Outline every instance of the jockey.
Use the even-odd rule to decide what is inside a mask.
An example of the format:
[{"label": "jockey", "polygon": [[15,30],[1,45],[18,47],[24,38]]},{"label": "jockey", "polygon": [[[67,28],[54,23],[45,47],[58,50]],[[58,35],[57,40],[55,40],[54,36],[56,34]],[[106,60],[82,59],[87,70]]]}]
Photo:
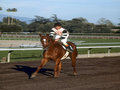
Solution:
[{"label": "jockey", "polygon": [[69,32],[65,29],[64,29],[60,23],[55,23],[54,25],[54,29],[53,27],[51,33],[50,31],[50,36],[53,37],[55,37],[55,41],[57,41],[61,40],[61,41],[66,48],[67,51],[72,52],[73,50],[67,43],[68,35],[69,37]]}]

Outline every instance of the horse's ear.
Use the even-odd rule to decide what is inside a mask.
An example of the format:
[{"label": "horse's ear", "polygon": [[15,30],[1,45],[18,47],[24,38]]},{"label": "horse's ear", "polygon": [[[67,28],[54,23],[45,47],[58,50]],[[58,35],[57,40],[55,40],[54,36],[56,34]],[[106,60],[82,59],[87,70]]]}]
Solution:
[{"label": "horse's ear", "polygon": [[49,34],[46,34],[46,36],[49,36]]}]

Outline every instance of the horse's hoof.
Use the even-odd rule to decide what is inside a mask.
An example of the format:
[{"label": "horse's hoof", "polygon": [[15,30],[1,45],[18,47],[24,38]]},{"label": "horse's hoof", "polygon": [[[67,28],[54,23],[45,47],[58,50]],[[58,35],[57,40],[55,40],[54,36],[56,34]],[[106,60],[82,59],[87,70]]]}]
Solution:
[{"label": "horse's hoof", "polygon": [[32,74],[30,78],[31,79],[35,78],[37,76],[34,74]]},{"label": "horse's hoof", "polygon": [[76,74],[78,73],[74,73],[74,76],[78,75]]},{"label": "horse's hoof", "polygon": [[54,78],[58,78],[60,76],[54,76]]}]

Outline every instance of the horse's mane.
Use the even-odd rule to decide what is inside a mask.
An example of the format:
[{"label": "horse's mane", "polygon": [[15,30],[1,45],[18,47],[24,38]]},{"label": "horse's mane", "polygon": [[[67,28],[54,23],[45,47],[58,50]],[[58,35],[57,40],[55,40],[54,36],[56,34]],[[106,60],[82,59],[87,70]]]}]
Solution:
[{"label": "horse's mane", "polygon": [[58,41],[54,41],[56,40],[54,38],[49,36],[50,40],[51,40],[51,44],[55,44],[62,45],[62,42]]}]

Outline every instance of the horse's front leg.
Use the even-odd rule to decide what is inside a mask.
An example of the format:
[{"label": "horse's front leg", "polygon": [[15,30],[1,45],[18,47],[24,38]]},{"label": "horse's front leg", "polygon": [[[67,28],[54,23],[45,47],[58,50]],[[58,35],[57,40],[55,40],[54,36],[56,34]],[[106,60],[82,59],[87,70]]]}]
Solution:
[{"label": "horse's front leg", "polygon": [[59,74],[61,70],[61,63],[59,58],[56,62],[54,70],[54,77],[58,77]]},{"label": "horse's front leg", "polygon": [[48,61],[48,59],[44,58],[43,58],[40,65],[37,69],[31,76],[30,78],[32,78],[36,77],[37,74],[40,70]]}]

